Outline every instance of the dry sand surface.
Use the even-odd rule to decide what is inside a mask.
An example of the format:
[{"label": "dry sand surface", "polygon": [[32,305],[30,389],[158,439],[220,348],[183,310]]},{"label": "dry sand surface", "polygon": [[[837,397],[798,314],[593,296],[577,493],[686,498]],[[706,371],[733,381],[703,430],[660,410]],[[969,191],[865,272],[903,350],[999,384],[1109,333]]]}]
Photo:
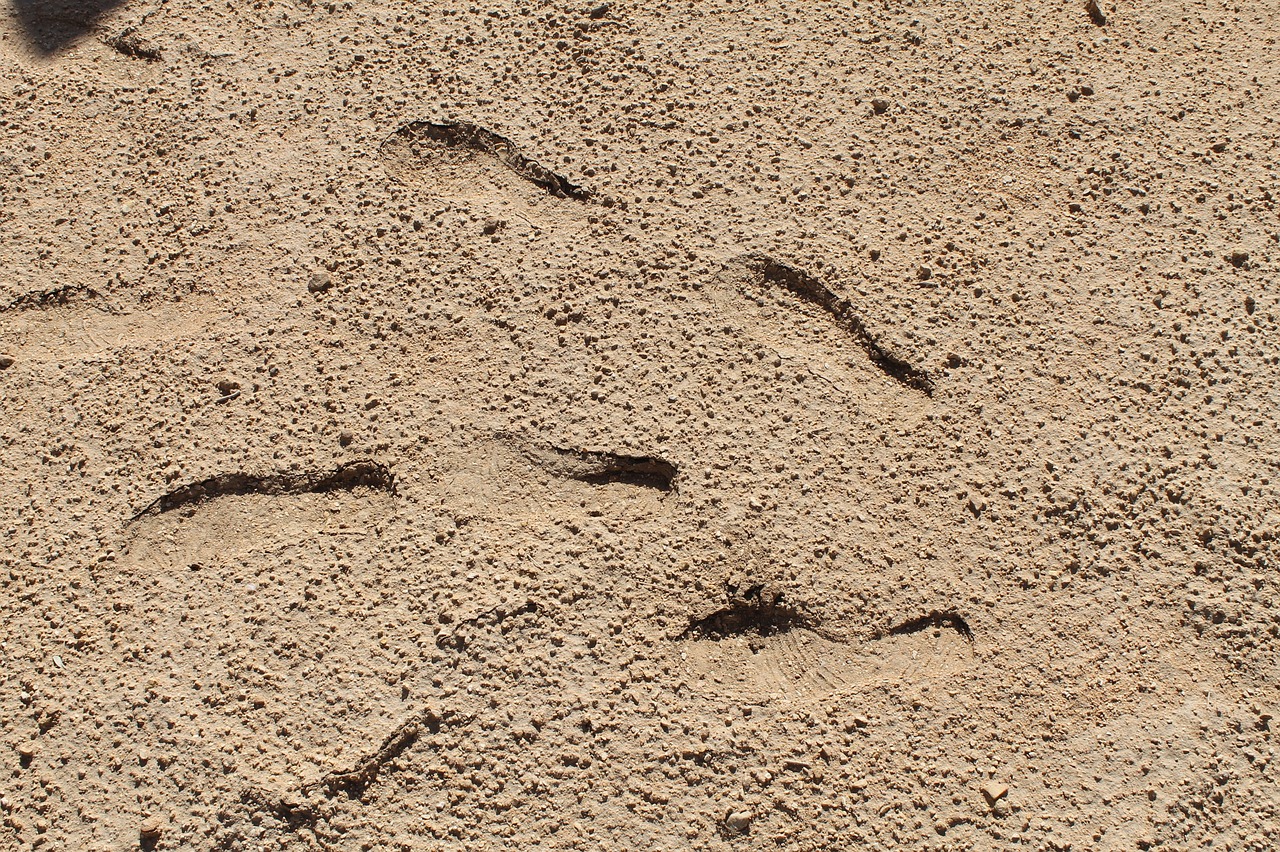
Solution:
[{"label": "dry sand surface", "polygon": [[358,0],[3,0],[0,49],[0,849],[399,850],[1276,849],[1280,844],[1277,533],[1280,522],[1280,329],[1280,12],[1273,0],[1050,0],[561,2]]}]

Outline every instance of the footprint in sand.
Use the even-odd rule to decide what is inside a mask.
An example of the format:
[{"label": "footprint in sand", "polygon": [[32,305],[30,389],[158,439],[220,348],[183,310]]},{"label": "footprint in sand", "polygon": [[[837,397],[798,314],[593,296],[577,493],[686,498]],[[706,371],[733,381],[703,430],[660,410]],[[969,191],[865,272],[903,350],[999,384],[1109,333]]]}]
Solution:
[{"label": "footprint in sand", "polygon": [[[466,121],[444,122],[414,121],[400,127],[381,144],[379,156],[389,177],[431,198],[470,205],[487,217],[544,230],[553,230],[583,222],[598,199],[587,189],[577,185],[523,154],[510,140],[490,130]],[[599,199],[606,206],[610,201]]]},{"label": "footprint in sand", "polygon": [[[421,652],[413,636],[381,636],[382,623],[403,618],[404,599],[391,593],[398,581],[380,571],[378,527],[396,510],[391,477],[385,467],[358,462],[331,471],[262,477],[234,473],[179,488],[153,501],[130,525],[131,536],[109,583],[117,587],[118,632],[135,650],[120,672],[126,683],[143,684],[151,699],[135,711],[144,732],[151,726],[182,747],[183,760],[227,760],[248,786],[263,789],[298,789],[338,767],[355,765],[374,743],[403,722],[406,711],[400,684],[404,655]],[[152,637],[164,637],[165,652],[151,652]],[[233,755],[221,751],[227,743],[239,744]]]}]

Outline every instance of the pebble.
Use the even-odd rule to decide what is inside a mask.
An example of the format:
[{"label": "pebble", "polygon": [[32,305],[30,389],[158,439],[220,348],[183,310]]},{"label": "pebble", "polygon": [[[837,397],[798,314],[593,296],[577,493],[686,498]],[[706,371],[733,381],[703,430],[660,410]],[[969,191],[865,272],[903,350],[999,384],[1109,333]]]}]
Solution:
[{"label": "pebble", "polygon": [[1005,797],[1008,793],[1008,786],[999,782],[991,781],[984,785],[980,790],[990,806],[994,806],[997,802]]},{"label": "pebble", "polygon": [[753,814],[748,811],[737,811],[729,814],[726,818],[725,823],[727,828],[731,831],[740,834],[745,834],[749,832],[753,818]]},{"label": "pebble", "polygon": [[331,276],[327,273],[319,272],[311,275],[308,285],[308,291],[312,293],[319,293],[327,291],[334,285]]},{"label": "pebble", "polygon": [[0,370],[7,369],[15,363],[13,358],[8,356],[0,356]]},{"label": "pebble", "polygon": [[162,828],[161,821],[157,818],[151,817],[144,820],[140,826],[140,835],[144,840],[153,841],[159,838],[162,832]]}]

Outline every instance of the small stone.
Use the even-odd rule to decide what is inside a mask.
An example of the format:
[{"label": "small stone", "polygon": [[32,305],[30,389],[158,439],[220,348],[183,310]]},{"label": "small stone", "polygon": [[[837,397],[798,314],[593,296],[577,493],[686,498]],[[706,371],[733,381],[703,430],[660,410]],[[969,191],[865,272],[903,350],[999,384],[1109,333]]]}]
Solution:
[{"label": "small stone", "polygon": [[339,436],[339,445],[344,448],[349,446],[354,440],[354,436],[352,432],[348,431],[342,431]]},{"label": "small stone", "polygon": [[7,369],[12,366],[15,362],[13,358],[8,356],[0,356],[0,370]]},{"label": "small stone", "polygon": [[872,99],[872,107],[876,115],[877,114],[884,114],[888,109],[891,103],[886,99],[880,98]]},{"label": "small stone", "polygon": [[314,293],[321,293],[327,291],[334,285],[331,277],[328,273],[322,272],[318,272],[311,275],[308,285],[309,292]]},{"label": "small stone", "polygon": [[1250,256],[1247,251],[1239,250],[1234,250],[1228,259],[1232,266],[1236,268],[1244,268],[1248,261]]},{"label": "small stone", "polygon": [[921,265],[917,271],[917,278],[921,281],[926,281],[932,278],[933,273],[932,268],[926,265]]},{"label": "small stone", "polygon": [[994,781],[990,781],[980,789],[989,806],[994,807],[997,802],[1007,796],[1008,792],[1008,786]]},{"label": "small stone", "polygon": [[484,221],[482,230],[485,235],[493,235],[506,226],[506,221],[494,218],[489,218]]},{"label": "small stone", "polygon": [[856,730],[868,727],[871,721],[866,717],[861,715],[853,715],[845,725],[845,731],[851,733]]},{"label": "small stone", "polygon": [[725,821],[726,828],[730,831],[737,834],[744,834],[749,833],[754,814],[748,811],[737,811],[729,813]]},{"label": "small stone", "polygon": [[16,746],[16,750],[23,765],[27,765],[33,759],[37,752],[37,748],[35,743],[29,741],[20,743]]},{"label": "small stone", "polygon": [[142,822],[139,830],[141,838],[145,841],[153,842],[159,838],[162,832],[162,825],[160,820],[155,817],[149,817]]}]

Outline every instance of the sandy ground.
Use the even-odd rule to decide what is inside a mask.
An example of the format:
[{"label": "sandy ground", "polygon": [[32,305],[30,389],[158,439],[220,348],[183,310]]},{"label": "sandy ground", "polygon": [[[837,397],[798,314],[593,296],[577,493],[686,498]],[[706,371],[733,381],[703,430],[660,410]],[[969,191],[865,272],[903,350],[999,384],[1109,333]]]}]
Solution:
[{"label": "sandy ground", "polygon": [[1273,2],[887,2],[469,3],[141,0],[6,0],[0,26],[0,846],[6,849],[786,849],[1275,849],[1280,843],[1273,714],[1277,714],[1280,234],[1280,13]]}]

